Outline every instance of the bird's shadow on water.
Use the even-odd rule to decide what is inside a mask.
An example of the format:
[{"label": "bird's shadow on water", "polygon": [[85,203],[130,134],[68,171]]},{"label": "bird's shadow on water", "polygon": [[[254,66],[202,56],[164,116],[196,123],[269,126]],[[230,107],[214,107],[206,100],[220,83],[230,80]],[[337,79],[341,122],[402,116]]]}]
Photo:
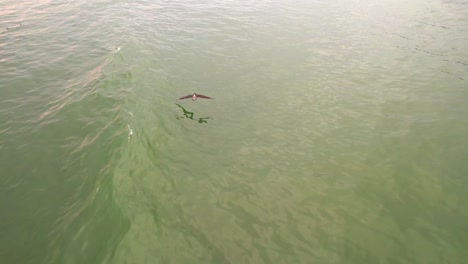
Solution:
[{"label": "bird's shadow on water", "polygon": [[201,124],[206,123],[208,123],[208,119],[213,119],[210,117],[194,118],[194,112],[189,111],[185,109],[185,108],[180,105],[176,103],[177,106],[182,109],[183,113],[183,115],[177,116],[176,115],[176,119],[182,119],[186,118],[191,120],[196,121]]}]

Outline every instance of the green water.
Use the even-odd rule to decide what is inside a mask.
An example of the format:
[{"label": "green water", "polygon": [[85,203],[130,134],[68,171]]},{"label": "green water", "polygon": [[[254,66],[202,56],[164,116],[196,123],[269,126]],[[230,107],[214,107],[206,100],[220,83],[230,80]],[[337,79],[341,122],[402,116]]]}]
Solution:
[{"label": "green water", "polygon": [[[180,0],[21,1],[5,0],[0,2],[0,263],[36,264],[55,263],[377,263],[468,263],[468,75],[468,5],[462,0],[386,0],[202,1]],[[175,100],[193,92],[214,96],[214,100]]]}]

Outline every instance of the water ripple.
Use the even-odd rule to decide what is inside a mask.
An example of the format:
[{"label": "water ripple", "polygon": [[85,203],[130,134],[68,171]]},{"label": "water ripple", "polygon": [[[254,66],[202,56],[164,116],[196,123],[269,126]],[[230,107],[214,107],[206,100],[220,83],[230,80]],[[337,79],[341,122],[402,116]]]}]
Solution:
[{"label": "water ripple", "polygon": [[[49,0],[25,4],[9,0],[0,2],[0,183],[3,187],[0,208],[5,213],[0,224],[0,262],[11,263],[325,263],[360,263],[395,262],[422,263],[463,262],[464,242],[462,235],[466,227],[466,155],[466,52],[466,6],[459,1],[374,2],[370,1],[189,1],[66,1]],[[179,101],[175,98],[194,92],[211,95],[216,100]]]}]

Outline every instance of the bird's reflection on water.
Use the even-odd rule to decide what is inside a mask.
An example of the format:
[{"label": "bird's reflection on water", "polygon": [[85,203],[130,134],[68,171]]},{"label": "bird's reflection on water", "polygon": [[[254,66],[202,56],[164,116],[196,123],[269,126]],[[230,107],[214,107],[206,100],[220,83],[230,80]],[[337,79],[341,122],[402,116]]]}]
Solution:
[{"label": "bird's reflection on water", "polygon": [[186,118],[190,119],[194,121],[196,121],[201,124],[204,123],[208,123],[208,119],[211,119],[211,117],[195,118],[194,117],[194,112],[188,111],[185,108],[178,104],[175,104],[180,108],[181,108],[183,112],[183,116],[176,116],[177,119],[182,119]]}]

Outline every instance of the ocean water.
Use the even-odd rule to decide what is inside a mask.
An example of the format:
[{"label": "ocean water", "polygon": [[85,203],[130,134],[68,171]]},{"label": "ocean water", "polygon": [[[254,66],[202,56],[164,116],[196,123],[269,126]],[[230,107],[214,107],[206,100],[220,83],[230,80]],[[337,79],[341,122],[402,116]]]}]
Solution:
[{"label": "ocean water", "polygon": [[[468,46],[468,3],[460,0],[352,0],[168,1],[164,0],[28,1],[0,1],[0,263],[44,264],[53,263],[356,263],[468,263]],[[176,98],[196,92],[215,99],[180,100]]]}]

